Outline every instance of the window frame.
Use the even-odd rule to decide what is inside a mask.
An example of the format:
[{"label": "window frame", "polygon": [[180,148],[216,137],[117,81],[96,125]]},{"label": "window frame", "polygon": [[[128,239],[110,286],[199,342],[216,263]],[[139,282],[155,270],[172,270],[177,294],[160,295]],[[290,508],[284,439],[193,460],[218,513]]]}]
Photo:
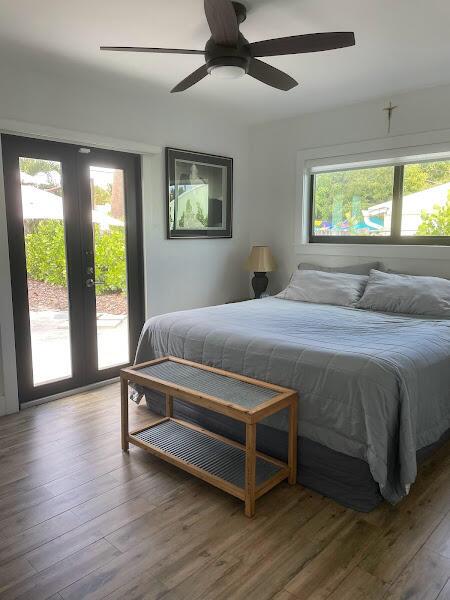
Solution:
[{"label": "window frame", "polygon": [[361,236],[355,235],[337,236],[315,235],[313,226],[314,216],[315,177],[320,174],[330,172],[330,169],[319,170],[310,173],[309,178],[308,236],[308,242],[314,244],[367,244],[390,245],[417,245],[450,246],[450,236],[401,236],[401,225],[403,198],[403,188],[404,168],[410,164],[417,164],[449,160],[441,158],[428,160],[400,163],[386,163],[370,165],[362,162],[361,167],[355,165],[351,168],[333,169],[334,172],[373,168],[380,166],[390,166],[394,168],[392,203],[391,235],[382,236]]}]

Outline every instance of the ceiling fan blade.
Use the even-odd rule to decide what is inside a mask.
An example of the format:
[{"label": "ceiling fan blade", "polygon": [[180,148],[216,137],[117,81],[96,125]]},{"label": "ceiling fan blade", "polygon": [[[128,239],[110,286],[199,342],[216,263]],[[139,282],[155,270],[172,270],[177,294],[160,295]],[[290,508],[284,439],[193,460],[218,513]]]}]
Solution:
[{"label": "ceiling fan blade", "polygon": [[355,45],[355,37],[353,32],[330,32],[328,33],[318,33],[278,38],[248,44],[253,57],[260,57],[317,52],[336,49]]},{"label": "ceiling fan blade", "polygon": [[209,27],[211,31],[212,37],[215,43],[219,45],[232,47],[237,46],[239,35],[239,28],[236,13],[230,0],[204,0],[204,8]]},{"label": "ceiling fan blade", "polygon": [[272,66],[259,60],[252,58],[249,65],[248,74],[254,78],[264,83],[280,90],[287,91],[298,85],[298,82],[287,74],[280,70],[279,70]]},{"label": "ceiling fan blade", "polygon": [[181,92],[189,88],[204,78],[208,73],[207,66],[205,64],[195,71],[188,76],[175,86],[171,91],[171,93]]},{"label": "ceiling fan blade", "polygon": [[131,52],[154,53],[160,53],[183,54],[195,54],[204,55],[204,51],[200,50],[180,49],[155,48],[143,47],[117,46],[101,46],[100,50],[112,51]]}]

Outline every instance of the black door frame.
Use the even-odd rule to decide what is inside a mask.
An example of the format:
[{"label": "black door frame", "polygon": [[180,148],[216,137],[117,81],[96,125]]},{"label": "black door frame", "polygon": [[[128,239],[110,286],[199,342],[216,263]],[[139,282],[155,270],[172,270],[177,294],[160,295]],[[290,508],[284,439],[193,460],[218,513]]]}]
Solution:
[{"label": "black door frame", "polygon": [[[143,257],[142,214],[140,157],[120,152],[91,148],[89,153],[77,153],[77,157],[80,188],[80,200],[82,232],[82,245],[83,249],[82,264],[85,291],[84,298],[84,312],[86,316],[86,330],[94,333],[91,344],[85,346],[86,358],[86,382],[91,383],[116,377],[120,367],[116,366],[98,371],[95,367],[97,359],[96,312],[95,304],[96,300],[95,287],[86,288],[85,281],[90,278],[96,280],[91,216],[91,193],[88,176],[80,176],[88,171],[90,165],[122,169],[124,173],[127,271],[129,334],[129,346],[130,356],[134,356],[144,320]],[[127,198],[136,198],[136,202],[127,202]],[[92,273],[87,272],[92,268]]]},{"label": "black door frame", "polygon": [[[86,288],[86,279],[95,277],[95,273],[88,275],[88,269],[94,266],[89,177],[83,179],[82,174],[91,164],[124,169],[129,327],[129,348],[131,361],[135,352],[144,318],[144,285],[141,182],[140,156],[126,153],[19,136],[1,134],[12,291],[16,353],[17,375],[20,403],[43,398],[116,377],[122,365],[97,371],[97,352],[95,288]],[[35,386],[33,379],[27,279],[19,164],[19,156],[27,156],[60,162],[63,176],[63,208],[65,223],[67,276],[70,313],[70,331],[72,362],[72,377]]]}]

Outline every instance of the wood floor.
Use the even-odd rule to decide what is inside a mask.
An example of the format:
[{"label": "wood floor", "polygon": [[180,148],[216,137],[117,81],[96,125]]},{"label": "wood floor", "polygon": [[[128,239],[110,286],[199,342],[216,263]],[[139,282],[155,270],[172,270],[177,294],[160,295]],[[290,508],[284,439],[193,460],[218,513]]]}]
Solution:
[{"label": "wood floor", "polygon": [[[450,443],[422,467],[410,496],[396,508],[385,505],[367,515],[348,510],[304,488],[283,483],[258,501],[256,518],[246,519],[241,502],[134,448],[126,455],[120,449],[119,388],[117,384],[34,408],[0,419],[0,598],[90,600],[101,598],[135,600],[140,599],[307,600],[450,599]],[[152,419],[145,407],[130,409],[132,426]]]}]

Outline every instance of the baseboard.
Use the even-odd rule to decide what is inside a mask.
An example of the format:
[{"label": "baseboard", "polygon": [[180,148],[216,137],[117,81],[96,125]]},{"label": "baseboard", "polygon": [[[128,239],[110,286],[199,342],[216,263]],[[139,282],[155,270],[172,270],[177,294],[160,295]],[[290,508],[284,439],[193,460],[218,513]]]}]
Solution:
[{"label": "baseboard", "polygon": [[[26,402],[20,404],[20,410],[22,410],[63,398],[105,386],[119,381],[119,376],[111,379],[95,383],[57,394],[50,396]],[[1,398],[0,400],[0,408],[1,406]]]}]

